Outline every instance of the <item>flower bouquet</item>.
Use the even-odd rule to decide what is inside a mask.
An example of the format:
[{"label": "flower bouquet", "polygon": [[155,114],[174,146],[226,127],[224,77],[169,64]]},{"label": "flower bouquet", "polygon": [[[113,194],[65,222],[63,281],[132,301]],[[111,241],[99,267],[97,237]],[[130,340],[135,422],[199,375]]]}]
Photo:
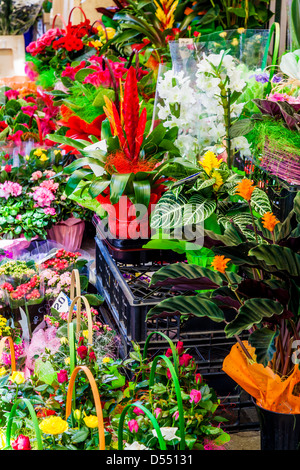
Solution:
[{"label": "flower bouquet", "polygon": [[21,35],[27,32],[34,22],[42,7],[43,0],[31,0],[27,1],[19,0],[3,0],[0,4],[0,35]]}]

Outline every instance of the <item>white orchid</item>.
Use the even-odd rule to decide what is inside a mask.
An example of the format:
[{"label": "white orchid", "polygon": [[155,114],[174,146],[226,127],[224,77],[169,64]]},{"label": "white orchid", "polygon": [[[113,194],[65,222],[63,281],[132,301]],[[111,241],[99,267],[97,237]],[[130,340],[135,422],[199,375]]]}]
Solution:
[{"label": "white orchid", "polygon": [[300,78],[300,49],[298,49],[298,50],[284,54],[281,59],[280,65],[279,66],[282,72],[287,75],[291,78],[299,80]]}]

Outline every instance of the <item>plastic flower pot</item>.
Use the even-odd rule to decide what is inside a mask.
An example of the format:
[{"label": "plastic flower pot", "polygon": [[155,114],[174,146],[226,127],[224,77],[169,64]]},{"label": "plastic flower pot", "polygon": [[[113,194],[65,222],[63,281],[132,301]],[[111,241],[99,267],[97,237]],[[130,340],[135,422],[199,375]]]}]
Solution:
[{"label": "plastic flower pot", "polygon": [[260,406],[254,401],[260,425],[261,443],[261,450],[299,450],[300,446],[300,414],[294,414],[292,413],[288,414],[275,412],[265,409]]},{"label": "plastic flower pot", "polygon": [[66,250],[71,251],[77,250],[81,247],[85,226],[85,221],[74,217],[70,217],[69,219],[60,222],[54,225],[49,229],[47,231],[48,238],[61,244]]}]

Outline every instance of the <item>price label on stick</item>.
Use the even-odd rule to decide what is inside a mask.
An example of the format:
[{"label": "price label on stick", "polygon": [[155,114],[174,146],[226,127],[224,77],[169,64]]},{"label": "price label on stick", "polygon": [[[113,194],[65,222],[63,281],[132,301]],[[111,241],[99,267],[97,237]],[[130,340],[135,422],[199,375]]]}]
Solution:
[{"label": "price label on stick", "polygon": [[[60,313],[65,313],[69,311],[70,306],[72,302],[70,298],[63,292],[61,292],[55,301],[52,306],[54,309]],[[74,310],[76,310],[76,306],[74,306]]]}]

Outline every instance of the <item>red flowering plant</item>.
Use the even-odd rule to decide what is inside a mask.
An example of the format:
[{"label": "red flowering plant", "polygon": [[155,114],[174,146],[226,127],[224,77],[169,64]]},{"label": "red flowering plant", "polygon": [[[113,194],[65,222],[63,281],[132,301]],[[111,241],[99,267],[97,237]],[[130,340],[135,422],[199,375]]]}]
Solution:
[{"label": "red flowering plant", "polygon": [[89,50],[89,43],[86,39],[88,36],[97,34],[97,29],[91,25],[90,20],[86,18],[76,25],[71,22],[69,16],[69,22],[60,29],[54,26],[35,41],[32,42],[27,46],[26,51],[29,55],[28,62],[33,62],[34,67],[38,74],[44,72],[46,68],[51,68],[57,71],[62,71],[67,64],[72,62]]},{"label": "red flowering plant", "polygon": [[[159,449],[159,444],[156,432],[152,424],[143,410],[139,407],[139,403],[153,414],[157,421],[168,449],[178,449],[181,439],[180,435],[179,414],[182,410],[184,417],[185,439],[185,448],[196,450],[209,450],[213,448],[221,450],[229,440],[229,435],[221,428],[221,423],[226,420],[215,413],[220,403],[214,390],[206,384],[205,380],[198,371],[194,357],[186,350],[182,341],[178,341],[176,348],[176,354],[179,366],[177,375],[182,399],[182,409],[179,405],[173,379],[169,369],[163,360],[159,360],[155,373],[155,384],[149,388],[149,382],[141,376],[143,370],[147,379],[148,371],[153,363],[149,361],[146,366],[141,360],[140,346],[134,343],[134,350],[129,361],[134,357],[136,366],[131,366],[135,376],[124,391],[124,399],[111,411],[111,427],[116,433],[119,426],[120,414],[126,405],[130,403],[136,403],[136,407],[131,407],[125,417],[124,427],[125,449],[132,450]],[[171,347],[164,353],[174,365]]]},{"label": "red flowering plant", "polygon": [[[92,208],[91,199],[95,199],[94,206],[101,204],[108,213],[112,222],[114,215],[118,220],[121,213],[125,212],[125,226],[128,221],[128,211],[133,212],[129,216],[133,221],[133,230],[139,230],[134,224],[138,225],[135,205],[140,205],[139,223],[142,219],[148,221],[148,215],[152,206],[160,197],[165,188],[163,179],[157,177],[157,168],[162,160],[168,155],[178,155],[178,151],[173,144],[177,131],[176,127],[168,131],[161,123],[151,131],[151,121],[147,120],[147,108],[140,106],[136,73],[134,66],[130,68],[126,76],[125,86],[120,98],[114,102],[104,95],[105,105],[103,109],[107,117],[106,121],[102,123],[102,135],[106,134],[105,144],[106,150],[98,150],[98,154],[81,148],[81,152],[84,156],[69,165],[64,169],[64,173],[70,175],[66,188],[66,194],[76,201],[75,190],[81,192],[82,187],[89,196],[88,206]],[[77,202],[84,206],[87,202],[80,193]],[[118,235],[119,229],[118,225],[110,230]],[[64,139],[56,139],[60,142],[64,142]],[[121,207],[125,204],[125,211]]]},{"label": "red flowering plant", "polygon": [[22,87],[21,84],[19,89],[15,89],[8,87],[4,87],[4,99],[0,105],[0,141],[4,142],[8,145],[5,154],[12,153],[12,149],[17,146],[20,146],[29,140],[34,142],[39,145],[50,145],[54,144],[48,139],[46,139],[46,135],[57,130],[56,119],[59,111],[59,107],[55,106],[50,95],[46,94],[40,87]]}]

